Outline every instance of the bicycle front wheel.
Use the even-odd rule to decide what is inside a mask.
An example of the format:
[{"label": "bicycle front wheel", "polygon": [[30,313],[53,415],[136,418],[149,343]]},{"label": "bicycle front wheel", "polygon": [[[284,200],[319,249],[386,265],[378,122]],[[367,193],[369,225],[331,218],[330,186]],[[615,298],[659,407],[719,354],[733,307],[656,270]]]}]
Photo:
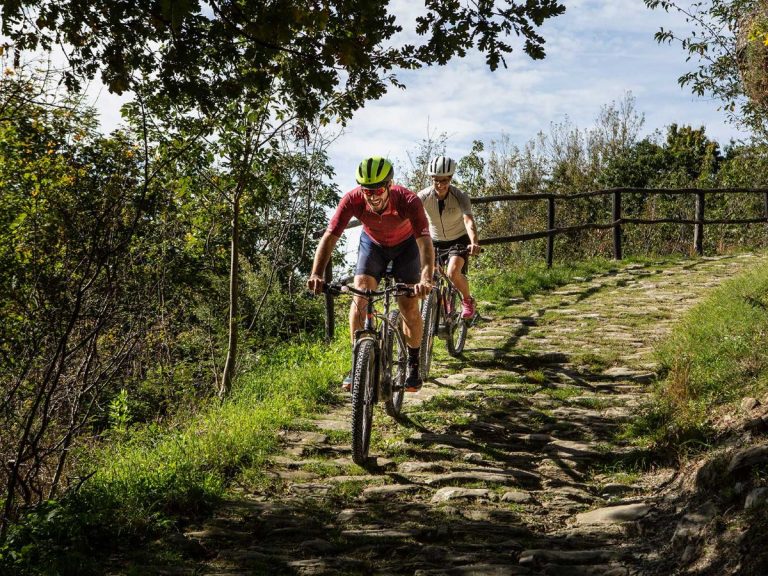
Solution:
[{"label": "bicycle front wheel", "polygon": [[[399,417],[403,403],[407,365],[407,349],[399,311],[392,311],[389,315],[389,321],[387,329],[389,333],[387,339],[388,353],[386,357],[390,363],[390,368],[384,367],[383,370],[390,370],[391,384],[391,396],[385,403],[385,409],[388,415],[394,418]],[[393,331],[392,326],[397,327]]]},{"label": "bicycle front wheel", "polygon": [[431,368],[433,348],[439,314],[437,306],[437,292],[433,290],[422,302],[421,316],[423,323],[423,333],[420,350],[420,373],[423,380],[427,380]]},{"label": "bicycle front wheel", "polygon": [[449,294],[447,323],[448,327],[447,350],[449,354],[454,357],[461,355],[463,351],[466,341],[468,326],[466,321],[461,317],[462,303],[461,295],[458,290],[452,289]]},{"label": "bicycle front wheel", "polygon": [[375,352],[373,340],[366,338],[358,343],[355,352],[352,386],[352,457],[354,462],[361,465],[367,462],[372,425],[374,404]]}]

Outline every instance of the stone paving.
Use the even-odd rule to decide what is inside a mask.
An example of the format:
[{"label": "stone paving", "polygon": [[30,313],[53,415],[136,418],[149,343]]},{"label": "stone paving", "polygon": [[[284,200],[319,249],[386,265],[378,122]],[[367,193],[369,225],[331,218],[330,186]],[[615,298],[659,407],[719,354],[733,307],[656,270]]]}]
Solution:
[{"label": "stone paving", "polygon": [[757,256],[703,258],[661,267],[631,264],[617,272],[583,279],[542,296],[479,305],[483,320],[471,330],[464,358],[451,359],[438,342],[433,376],[420,393],[407,396],[402,420],[396,423],[377,407],[369,465],[360,468],[350,461],[348,399],[340,394],[338,404],[282,433],[284,452],[273,460],[262,488],[237,491],[212,517],[180,536],[188,557],[176,572],[212,575],[279,574],[346,574],[619,576],[661,574],[669,548],[652,521],[675,470],[647,464],[651,456],[621,440],[621,427],[640,411],[657,372],[652,349],[677,318],[723,280],[756,264]]}]

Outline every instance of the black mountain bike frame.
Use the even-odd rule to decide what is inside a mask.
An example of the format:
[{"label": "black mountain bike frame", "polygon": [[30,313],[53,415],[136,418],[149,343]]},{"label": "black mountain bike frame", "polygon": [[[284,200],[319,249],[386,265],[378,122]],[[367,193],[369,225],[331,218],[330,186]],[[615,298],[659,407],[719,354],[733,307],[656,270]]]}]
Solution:
[{"label": "black mountain bike frame", "polygon": [[[396,283],[388,272],[382,280],[382,284],[378,290],[359,290],[347,284],[353,279],[349,278],[328,284],[323,288],[326,293],[334,295],[357,295],[366,299],[366,314],[363,329],[355,331],[352,366],[352,456],[355,463],[362,464],[367,461],[370,444],[374,405],[378,402],[384,402],[386,412],[394,418],[398,418],[402,407],[407,366],[407,349],[399,310],[394,305],[398,296],[413,294],[413,289],[406,284]],[[377,310],[376,302],[383,302],[382,311]]]},{"label": "black mountain bike frame", "polygon": [[456,245],[446,249],[436,250],[436,262],[433,283],[433,289],[427,298],[423,299],[421,312],[424,328],[420,352],[420,374],[424,380],[428,377],[431,368],[434,338],[438,337],[445,340],[449,355],[456,357],[462,354],[466,341],[468,329],[474,319],[463,319],[461,313],[462,295],[445,272],[450,256],[457,255],[467,259],[469,255],[468,249],[462,245]]}]

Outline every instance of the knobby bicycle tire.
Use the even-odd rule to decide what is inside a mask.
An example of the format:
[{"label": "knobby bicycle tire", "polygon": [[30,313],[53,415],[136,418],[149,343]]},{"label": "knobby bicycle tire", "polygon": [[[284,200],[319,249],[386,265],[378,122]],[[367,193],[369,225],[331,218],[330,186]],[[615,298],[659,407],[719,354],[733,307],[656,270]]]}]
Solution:
[{"label": "knobby bicycle tire", "polygon": [[361,465],[367,460],[370,442],[374,406],[375,364],[375,348],[373,339],[367,338],[358,343],[355,349],[352,388],[352,457],[354,462]]},{"label": "knobby bicycle tire", "polygon": [[468,326],[466,321],[461,317],[462,303],[461,295],[458,290],[452,289],[448,295],[448,316],[447,321],[448,327],[447,350],[449,354],[454,357],[461,355],[463,351],[466,341]]},{"label": "knobby bicycle tire", "polygon": [[[391,398],[385,401],[385,409],[388,415],[394,418],[399,417],[402,407],[405,388],[405,383],[407,367],[407,349],[399,311],[395,310],[389,313],[389,323],[384,324],[387,331],[386,345],[387,347],[385,359],[390,363],[390,367],[382,366],[384,373],[381,377],[387,377],[387,370],[391,379],[392,392]],[[396,326],[395,331],[390,326]]]},{"label": "knobby bicycle tire", "polygon": [[434,289],[422,302],[421,316],[423,323],[423,333],[420,350],[420,375],[424,381],[428,378],[431,368],[434,341],[437,330],[439,315],[439,311],[437,305],[437,293]]}]

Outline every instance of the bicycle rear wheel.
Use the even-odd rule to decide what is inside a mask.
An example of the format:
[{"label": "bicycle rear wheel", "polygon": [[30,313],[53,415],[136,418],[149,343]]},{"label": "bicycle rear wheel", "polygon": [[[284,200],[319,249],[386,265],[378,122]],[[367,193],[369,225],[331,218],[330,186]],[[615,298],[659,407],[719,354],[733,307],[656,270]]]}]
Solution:
[{"label": "bicycle rear wheel", "polygon": [[461,317],[462,303],[461,294],[456,289],[451,289],[449,293],[447,326],[448,324],[448,329],[447,348],[449,355],[456,357],[462,354],[466,341],[468,326],[466,321]]},{"label": "bicycle rear wheel", "polygon": [[436,334],[437,324],[439,313],[437,306],[437,293],[434,289],[422,302],[421,316],[423,323],[423,333],[420,350],[420,373],[423,380],[427,379],[429,375],[431,367],[434,339]]},{"label": "bicycle rear wheel", "polygon": [[372,426],[374,403],[375,352],[373,339],[367,338],[357,344],[355,352],[352,387],[352,457],[354,462],[361,465],[367,461]]},{"label": "bicycle rear wheel", "polygon": [[407,349],[399,311],[393,311],[389,313],[390,325],[398,327],[395,331],[388,327],[387,349],[387,358],[391,363],[390,372],[392,392],[391,397],[385,401],[385,410],[390,417],[397,418],[400,414],[403,402],[407,365]]}]

